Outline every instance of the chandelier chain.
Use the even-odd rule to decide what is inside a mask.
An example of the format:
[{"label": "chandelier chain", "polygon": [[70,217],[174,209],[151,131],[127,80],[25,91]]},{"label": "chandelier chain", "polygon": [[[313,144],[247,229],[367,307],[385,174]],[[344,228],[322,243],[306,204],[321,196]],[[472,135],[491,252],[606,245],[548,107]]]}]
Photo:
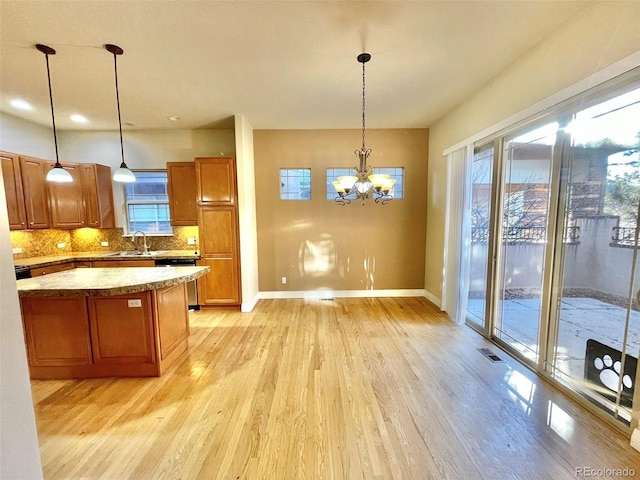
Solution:
[{"label": "chandelier chain", "polygon": [[362,151],[366,151],[365,142],[365,61],[362,64]]}]

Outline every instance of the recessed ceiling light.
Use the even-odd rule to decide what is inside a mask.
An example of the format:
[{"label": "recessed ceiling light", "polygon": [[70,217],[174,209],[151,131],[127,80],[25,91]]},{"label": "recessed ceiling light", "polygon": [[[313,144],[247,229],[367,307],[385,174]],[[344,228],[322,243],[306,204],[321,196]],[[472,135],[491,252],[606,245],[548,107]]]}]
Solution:
[{"label": "recessed ceiling light", "polygon": [[175,122],[180,121],[180,117],[176,116],[167,116],[168,120]]},{"label": "recessed ceiling light", "polygon": [[87,118],[82,115],[78,114],[74,114],[70,117],[73,122],[80,123],[86,123],[88,122]]},{"label": "recessed ceiling light", "polygon": [[11,101],[11,105],[15,108],[22,110],[31,110],[33,109],[31,105],[29,103],[24,100],[20,99],[15,99]]}]

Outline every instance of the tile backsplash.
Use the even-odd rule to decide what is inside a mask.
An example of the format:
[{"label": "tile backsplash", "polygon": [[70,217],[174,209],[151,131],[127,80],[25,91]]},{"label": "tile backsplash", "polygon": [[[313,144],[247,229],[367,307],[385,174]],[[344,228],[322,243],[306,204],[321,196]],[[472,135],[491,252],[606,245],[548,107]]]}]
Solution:
[{"label": "tile backsplash", "polygon": [[[139,235],[133,243],[131,236],[123,237],[123,228],[105,229],[82,228],[73,230],[59,230],[53,229],[22,231],[11,231],[12,248],[22,248],[22,253],[14,254],[15,259],[28,258],[38,256],[47,256],[67,254],[73,252],[99,252],[133,250],[142,245],[142,239]],[[198,250],[198,226],[189,227],[173,227],[174,236],[147,236],[147,243],[152,250]],[[196,245],[188,244],[188,237],[196,237]],[[100,242],[108,242],[108,246],[102,246]]]}]

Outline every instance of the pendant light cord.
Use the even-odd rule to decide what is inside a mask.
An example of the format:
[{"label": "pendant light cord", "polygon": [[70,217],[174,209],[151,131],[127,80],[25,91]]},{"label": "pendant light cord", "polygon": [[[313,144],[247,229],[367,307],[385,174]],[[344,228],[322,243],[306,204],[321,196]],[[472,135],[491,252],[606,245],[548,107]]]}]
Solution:
[{"label": "pendant light cord", "polygon": [[122,133],[122,127],[120,106],[119,95],[118,81],[117,64],[117,57],[116,53],[113,53],[114,62],[115,82],[116,92],[117,106],[119,126],[119,130],[121,150],[121,154],[122,162],[121,167],[126,167],[124,160],[123,138]]},{"label": "pendant light cord", "polygon": [[56,167],[61,166],[59,162],[58,148],[56,127],[54,110],[52,94],[52,89],[50,76],[49,59],[49,54],[45,53],[47,72],[48,83],[50,102],[52,117],[52,122],[54,138],[54,143],[56,159]]}]

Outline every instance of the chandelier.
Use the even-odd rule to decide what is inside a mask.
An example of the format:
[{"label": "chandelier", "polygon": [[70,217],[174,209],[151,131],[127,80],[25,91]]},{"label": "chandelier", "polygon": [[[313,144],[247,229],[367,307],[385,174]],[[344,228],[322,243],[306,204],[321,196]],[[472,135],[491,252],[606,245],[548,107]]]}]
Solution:
[{"label": "chandelier", "polygon": [[362,144],[361,149],[355,150],[355,154],[359,161],[359,165],[353,168],[355,175],[345,176],[340,176],[337,180],[332,182],[335,189],[338,195],[334,200],[342,206],[351,203],[350,195],[354,194],[356,199],[362,199],[363,206],[365,199],[374,198],[375,202],[384,205],[393,199],[393,197],[390,192],[396,180],[391,178],[386,174],[374,174],[372,167],[367,165],[367,161],[371,153],[371,149],[367,149],[365,145],[365,63],[371,59],[371,55],[367,53],[361,53],[357,58],[358,62],[362,63]]}]

